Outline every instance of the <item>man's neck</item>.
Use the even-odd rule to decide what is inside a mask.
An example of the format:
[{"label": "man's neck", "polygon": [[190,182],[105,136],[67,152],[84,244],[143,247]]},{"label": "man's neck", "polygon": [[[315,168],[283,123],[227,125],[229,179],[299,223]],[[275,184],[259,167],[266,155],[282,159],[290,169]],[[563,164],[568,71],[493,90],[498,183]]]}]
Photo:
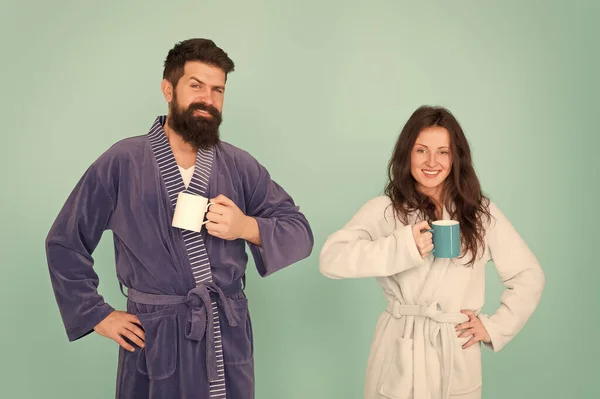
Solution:
[{"label": "man's neck", "polygon": [[192,167],[195,163],[196,158],[197,148],[190,144],[184,141],[178,133],[168,126],[168,120],[163,127],[166,136],[174,155],[177,164],[185,169]]}]

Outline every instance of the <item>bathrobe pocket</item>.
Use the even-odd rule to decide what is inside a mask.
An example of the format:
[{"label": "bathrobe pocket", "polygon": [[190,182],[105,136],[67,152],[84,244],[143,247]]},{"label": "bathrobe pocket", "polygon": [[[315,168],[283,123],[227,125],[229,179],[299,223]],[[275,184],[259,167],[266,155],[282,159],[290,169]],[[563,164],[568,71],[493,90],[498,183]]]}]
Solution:
[{"label": "bathrobe pocket", "polygon": [[466,349],[461,348],[472,336],[464,338],[454,337],[455,352],[454,361],[454,376],[450,384],[450,391],[451,395],[459,395],[469,393],[479,388],[482,384],[481,353],[481,348],[479,342]]},{"label": "bathrobe pocket", "polygon": [[405,399],[412,398],[413,384],[413,340],[397,337],[395,343],[385,356],[382,373],[383,376],[379,392],[382,396],[392,399]]},{"label": "bathrobe pocket", "polygon": [[178,354],[177,349],[178,332],[177,317],[177,312],[176,308],[167,308],[156,312],[139,314],[137,316],[140,321],[145,332],[145,347],[141,349],[137,362],[137,368],[139,372],[147,376],[152,380],[160,380],[170,377],[174,372],[176,368]]},{"label": "bathrobe pocket", "polygon": [[221,330],[223,346],[224,365],[243,365],[252,361],[253,355],[253,346],[252,327],[248,309],[248,300],[244,298],[240,299],[228,299],[238,325],[235,328],[227,324],[227,320],[221,306],[219,309],[221,320]]}]

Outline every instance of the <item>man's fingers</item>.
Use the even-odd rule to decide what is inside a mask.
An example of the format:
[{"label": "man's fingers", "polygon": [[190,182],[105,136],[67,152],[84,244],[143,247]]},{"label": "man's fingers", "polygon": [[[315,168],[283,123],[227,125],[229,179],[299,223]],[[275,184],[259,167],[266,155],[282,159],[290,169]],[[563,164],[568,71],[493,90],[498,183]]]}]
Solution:
[{"label": "man's fingers", "polygon": [[226,234],[227,226],[226,226],[222,224],[217,224],[213,222],[208,222],[206,225],[206,229],[208,234],[215,237],[219,238],[224,239],[224,238]]},{"label": "man's fingers", "polygon": [[233,201],[225,196],[221,194],[216,197],[210,200],[211,203],[228,206],[234,205]]},{"label": "man's fingers", "polygon": [[228,208],[225,206],[217,203],[213,203],[215,204],[210,205],[208,209],[208,213],[214,213],[222,215],[228,211]]},{"label": "man's fingers", "polygon": [[137,336],[143,341],[145,341],[145,332],[135,324],[133,323],[131,323],[127,325],[126,324],[125,328],[130,331]]},{"label": "man's fingers", "polygon": [[131,331],[125,328],[124,328],[121,333],[120,335],[125,337],[135,344],[140,347],[144,347],[144,341],[138,336]]},{"label": "man's fingers", "polygon": [[117,336],[112,339],[119,344],[122,347],[127,350],[131,352],[134,352],[134,350],[133,346],[129,345],[121,336],[117,334]]},{"label": "man's fingers", "polygon": [[222,233],[225,228],[225,226],[224,225],[209,221],[206,225],[205,224],[208,233],[212,235]]},{"label": "man's fingers", "polygon": [[223,215],[212,211],[211,211],[206,214],[207,221],[208,220],[215,223],[222,223],[224,219]]},{"label": "man's fingers", "polygon": [[125,313],[126,319],[128,321],[136,324],[141,325],[141,323],[139,319],[136,315],[128,313]]}]

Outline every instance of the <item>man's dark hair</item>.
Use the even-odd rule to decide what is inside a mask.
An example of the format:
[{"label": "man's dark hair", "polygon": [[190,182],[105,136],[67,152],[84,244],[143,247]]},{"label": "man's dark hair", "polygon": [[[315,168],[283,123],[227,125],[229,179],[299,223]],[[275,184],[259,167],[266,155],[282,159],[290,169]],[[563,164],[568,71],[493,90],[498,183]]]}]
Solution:
[{"label": "man's dark hair", "polygon": [[164,64],[163,78],[168,80],[175,87],[179,80],[183,75],[186,62],[193,61],[199,61],[220,68],[227,75],[234,70],[234,63],[223,50],[216,45],[212,40],[200,38],[193,38],[178,43],[169,51]]}]

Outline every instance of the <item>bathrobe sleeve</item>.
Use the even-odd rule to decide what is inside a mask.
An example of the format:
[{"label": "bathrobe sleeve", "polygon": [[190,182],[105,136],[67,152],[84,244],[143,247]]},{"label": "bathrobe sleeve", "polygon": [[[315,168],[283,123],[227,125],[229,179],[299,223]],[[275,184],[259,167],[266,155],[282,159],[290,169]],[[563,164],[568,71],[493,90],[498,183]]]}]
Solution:
[{"label": "bathrobe sleeve", "polygon": [[258,272],[261,277],[265,277],[273,273],[310,256],[314,243],[313,233],[306,217],[299,209],[290,195],[276,182],[271,177],[267,169],[251,156],[247,155],[240,164],[243,171],[246,202],[246,215],[256,218],[261,241],[260,247],[249,242],[247,244],[253,257]]},{"label": "bathrobe sleeve", "polygon": [[486,233],[486,240],[491,258],[495,265],[505,288],[501,298],[501,305],[493,315],[478,314],[491,339],[491,343],[484,344],[490,349],[497,352],[501,349],[521,330],[536,308],[540,300],[545,284],[545,277],[538,260],[508,220],[494,203],[490,203],[490,212],[492,216],[491,224]]},{"label": "bathrobe sleeve", "polygon": [[420,256],[412,234],[412,226],[397,224],[392,212],[391,201],[386,196],[380,196],[365,203],[344,227],[328,237],[320,253],[320,272],[327,277],[334,279],[351,278],[380,277],[390,276],[421,265],[426,261]]},{"label": "bathrobe sleeve", "polygon": [[51,283],[69,341],[74,341],[91,333],[94,327],[114,310],[97,291],[99,279],[93,267],[94,261],[92,255],[109,223],[114,207],[113,197],[101,179],[96,166],[92,165],[78,182],[61,209],[48,234],[45,243],[47,259]]}]

